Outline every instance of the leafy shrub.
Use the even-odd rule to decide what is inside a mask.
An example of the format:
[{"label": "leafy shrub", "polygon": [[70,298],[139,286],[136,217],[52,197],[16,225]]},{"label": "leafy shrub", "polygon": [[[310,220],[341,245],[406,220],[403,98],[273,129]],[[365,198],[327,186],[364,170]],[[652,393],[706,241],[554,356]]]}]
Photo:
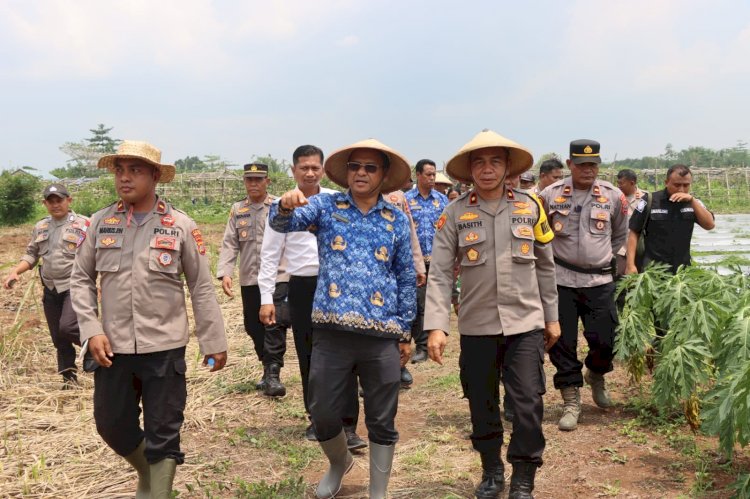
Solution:
[{"label": "leafy shrub", "polygon": [[6,171],[0,174],[0,224],[7,225],[15,225],[23,223],[29,220],[35,212],[36,205],[41,201],[41,192],[40,181],[37,177],[26,174],[13,174]]}]

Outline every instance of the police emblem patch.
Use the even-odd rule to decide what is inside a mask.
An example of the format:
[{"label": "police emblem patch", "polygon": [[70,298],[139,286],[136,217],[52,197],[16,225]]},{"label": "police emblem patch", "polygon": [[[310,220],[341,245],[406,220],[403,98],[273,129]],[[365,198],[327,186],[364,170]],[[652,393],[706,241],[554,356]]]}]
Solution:
[{"label": "police emblem patch", "polygon": [[200,230],[196,228],[191,233],[196,243],[198,250],[201,255],[205,255],[206,251],[205,245]]},{"label": "police emblem patch", "polygon": [[330,297],[335,298],[339,297],[341,294],[341,292],[336,283],[331,283],[329,287],[328,293]]},{"label": "police emblem patch", "polygon": [[560,232],[563,228],[564,227],[562,223],[563,222],[558,221],[554,223],[554,231],[556,232]]},{"label": "police emblem patch", "polygon": [[347,248],[347,244],[345,240],[342,236],[338,235],[336,235],[331,244],[331,248],[334,250],[339,251],[343,251]]},{"label": "police emblem patch", "polygon": [[386,220],[392,223],[395,219],[395,215],[390,209],[384,208],[380,212],[382,217]]},{"label": "police emblem patch", "polygon": [[605,225],[604,221],[600,220],[596,222],[596,228],[599,230],[603,230],[605,226]]},{"label": "police emblem patch", "polygon": [[372,304],[377,306],[382,307],[384,303],[384,300],[382,295],[379,291],[375,291],[371,296],[370,301]]},{"label": "police emblem patch", "polygon": [[386,247],[382,246],[380,248],[375,251],[374,255],[376,259],[377,260],[385,262],[388,261],[388,251]]},{"label": "police emblem patch", "polygon": [[165,251],[163,252],[162,252],[158,255],[158,259],[159,263],[163,266],[167,266],[171,264],[173,260],[172,255]]},{"label": "police emblem patch", "polygon": [[389,197],[390,201],[393,202],[397,202],[398,200],[398,196],[394,194],[391,194]]},{"label": "police emblem patch", "polygon": [[74,243],[68,243],[67,248],[68,250],[72,250],[76,248],[76,244]]},{"label": "police emblem patch", "polygon": [[530,250],[530,244],[526,243],[523,243],[520,248],[521,253],[524,255],[525,255],[529,254]]},{"label": "police emblem patch", "polygon": [[346,200],[340,200],[335,202],[336,206],[336,207],[340,209],[347,209],[350,207],[350,203]]},{"label": "police emblem patch", "polygon": [[161,224],[166,227],[171,227],[174,225],[175,219],[170,215],[164,215],[161,219]]},{"label": "police emblem patch", "polygon": [[436,224],[436,226],[437,230],[441,230],[443,226],[444,226],[447,219],[447,216],[444,212],[439,218]]},{"label": "police emblem patch", "polygon": [[479,257],[479,253],[475,248],[471,248],[467,251],[466,255],[467,259],[472,262],[476,261]]}]

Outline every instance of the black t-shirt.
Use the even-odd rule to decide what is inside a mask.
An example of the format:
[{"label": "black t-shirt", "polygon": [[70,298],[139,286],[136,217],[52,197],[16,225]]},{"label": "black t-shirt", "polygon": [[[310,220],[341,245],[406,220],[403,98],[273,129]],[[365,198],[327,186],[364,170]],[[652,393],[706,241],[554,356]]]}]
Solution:
[{"label": "black t-shirt", "polygon": [[674,274],[680,265],[690,265],[691,260],[690,251],[690,245],[694,226],[697,221],[691,202],[670,202],[668,193],[666,189],[649,194],[654,197],[649,211],[647,209],[647,201],[643,198],[637,205],[630,219],[629,228],[640,233],[646,219],[645,236],[645,252],[643,262],[644,267],[651,261],[663,262],[671,265],[671,270]]}]

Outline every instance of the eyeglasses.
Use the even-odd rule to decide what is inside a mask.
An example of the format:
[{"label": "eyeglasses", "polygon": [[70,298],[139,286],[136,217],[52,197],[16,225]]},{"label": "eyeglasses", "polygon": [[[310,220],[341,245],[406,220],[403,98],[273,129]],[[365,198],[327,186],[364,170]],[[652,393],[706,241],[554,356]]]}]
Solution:
[{"label": "eyeglasses", "polygon": [[369,163],[364,164],[357,162],[348,162],[347,165],[348,170],[352,172],[358,172],[363,166],[367,174],[373,174],[377,172],[379,168],[379,166],[375,164]]}]

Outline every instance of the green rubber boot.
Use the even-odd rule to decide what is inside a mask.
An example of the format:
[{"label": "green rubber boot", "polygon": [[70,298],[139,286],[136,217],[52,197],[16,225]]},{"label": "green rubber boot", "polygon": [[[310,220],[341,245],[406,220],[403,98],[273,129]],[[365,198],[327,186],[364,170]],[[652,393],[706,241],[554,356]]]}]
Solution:
[{"label": "green rubber boot", "polygon": [[329,469],[319,483],[316,489],[316,497],[320,499],[329,499],[334,497],[340,491],[344,475],[350,471],[354,463],[353,457],[348,450],[346,436],[343,429],[335,438],[319,442],[321,447],[328,458],[329,462]]},{"label": "green rubber boot", "polygon": [[171,499],[173,481],[176,471],[176,460],[167,458],[150,465],[151,495],[151,499]]},{"label": "green rubber boot", "polygon": [[151,494],[150,479],[150,467],[145,457],[145,440],[143,439],[136,449],[130,454],[123,458],[138,472],[138,484],[135,497],[137,499],[149,499]]}]

